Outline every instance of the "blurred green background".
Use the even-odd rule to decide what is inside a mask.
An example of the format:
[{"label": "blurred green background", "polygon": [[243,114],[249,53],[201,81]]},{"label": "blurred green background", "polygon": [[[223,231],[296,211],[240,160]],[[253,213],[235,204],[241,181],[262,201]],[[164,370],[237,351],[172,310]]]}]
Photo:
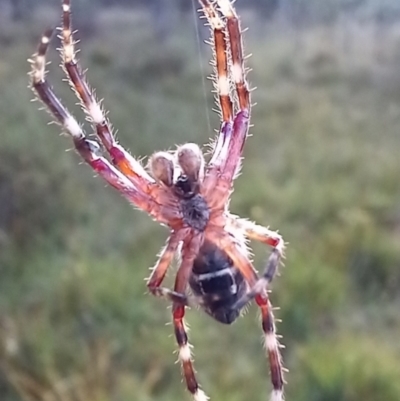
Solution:
[{"label": "blurred green background", "polygon": [[[288,244],[286,266],[273,284],[272,303],[277,306],[278,330],[283,336],[285,365],[289,368],[286,391],[288,401],[400,401],[400,3],[396,0],[328,0],[236,1],[245,28],[245,52],[254,54],[248,61],[254,101],[252,135],[246,146],[243,173],[237,180],[230,210],[281,232]],[[145,280],[169,232],[132,207],[91,172],[70,149],[72,145],[38,108],[28,88],[28,61],[44,28],[59,21],[59,1],[0,1],[0,401],[151,401],[190,400],[181,381],[171,326],[168,302],[146,295]],[[207,145],[219,123],[208,79],[210,49],[199,40],[207,35],[194,13],[195,1],[156,2],[126,1],[74,0],[73,5],[75,27],[79,29],[82,65],[89,68],[88,79],[102,99],[123,145],[139,157],[189,141]],[[270,390],[267,362],[263,351],[258,311],[253,305],[245,316],[232,326],[224,327],[195,309],[187,313],[199,381],[214,401],[266,401]],[[57,43],[51,50],[50,80],[77,118],[85,120],[58,67]],[[268,253],[262,245],[254,243],[255,265],[261,270]],[[172,268],[167,281],[174,277]]]}]

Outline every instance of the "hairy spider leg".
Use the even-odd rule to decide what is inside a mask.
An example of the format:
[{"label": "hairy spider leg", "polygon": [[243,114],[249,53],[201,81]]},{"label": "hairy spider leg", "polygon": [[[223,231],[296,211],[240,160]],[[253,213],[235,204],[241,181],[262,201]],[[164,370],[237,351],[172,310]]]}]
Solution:
[{"label": "hairy spider leg", "polygon": [[[214,147],[213,154],[208,164],[209,167],[221,164],[220,155],[226,153],[232,131],[233,121],[233,104],[230,94],[230,86],[228,66],[228,55],[226,35],[226,28],[224,23],[218,14],[213,4],[206,0],[199,0],[201,4],[204,14],[212,31],[212,37],[209,43],[213,51],[213,57],[210,64],[214,67],[214,73],[212,76],[212,80],[219,104],[220,108],[222,122],[220,128]],[[207,185],[204,188],[210,190],[216,185],[216,175],[209,177]],[[214,178],[213,182],[210,178]]]},{"label": "hairy spider leg", "polygon": [[238,96],[239,110],[250,110],[250,92],[245,77],[245,72],[243,52],[243,45],[240,24],[240,22],[235,10],[230,0],[217,0],[220,10],[226,19],[227,21],[227,27],[230,46],[230,50],[232,59],[231,72]]},{"label": "hairy spider leg", "polygon": [[[174,302],[172,307],[174,331],[179,350],[178,354],[186,384],[188,391],[192,394],[194,401],[206,401],[209,399],[200,388],[197,380],[193,366],[190,345],[188,341],[188,337],[184,322],[185,306],[180,302]],[[194,261],[204,241],[204,234],[198,232],[184,242],[182,250],[182,260],[175,279],[174,292],[180,294],[185,294]]]},{"label": "hairy spider leg", "polygon": [[186,229],[184,228],[177,231],[172,231],[166,245],[161,252],[158,260],[147,282],[147,286],[150,292],[155,296],[164,297],[177,304],[188,305],[188,297],[183,293],[178,293],[167,288],[161,287],[161,285],[164,279],[168,269],[177,251],[180,244],[190,233],[191,229]]},{"label": "hairy spider leg", "polygon": [[[240,309],[252,298],[254,298],[261,311],[262,325],[265,340],[265,344],[270,366],[271,380],[273,388],[271,396],[271,401],[283,401],[283,384],[284,386],[282,360],[279,348],[280,347],[276,333],[274,316],[272,312],[272,307],[264,285],[261,291],[256,293],[247,300],[245,296],[246,302],[238,301],[232,308]],[[222,248],[232,260],[235,266],[243,275],[249,284],[251,290],[261,282],[252,264],[244,250],[244,246],[230,235],[222,233],[211,232],[208,237]],[[272,274],[271,264],[277,266],[279,259],[276,258],[277,248],[275,248],[270,259],[267,264],[267,270],[268,274]],[[277,239],[278,234],[271,232],[271,238]]]},{"label": "hairy spider leg", "polygon": [[245,305],[258,294],[263,294],[276,274],[280,262],[284,255],[285,244],[282,236],[278,233],[267,228],[254,223],[245,219],[241,219],[233,218],[231,224],[239,229],[244,230],[246,236],[250,239],[258,241],[270,246],[274,248],[273,249],[267,261],[263,272],[261,276],[247,294],[234,305],[234,308],[241,308]]},{"label": "hairy spider leg", "polygon": [[245,74],[242,37],[239,19],[230,0],[217,0],[219,9],[225,18],[227,27],[230,53],[231,58],[230,73],[236,89],[238,101],[239,110],[235,116],[233,125],[233,129],[226,152],[222,152],[220,156],[222,165],[220,181],[221,191],[225,196],[222,198],[226,201],[230,193],[230,188],[233,180],[240,167],[241,156],[248,132],[250,115],[250,93],[247,82],[245,78]]},{"label": "hairy spider leg", "polygon": [[158,186],[154,185],[155,181],[146,171],[138,160],[132,157],[122,146],[118,144],[113,134],[109,123],[100,105],[96,100],[93,91],[87,82],[84,74],[76,59],[75,46],[71,24],[71,11],[70,0],[63,0],[62,46],[61,53],[64,69],[69,78],[70,85],[80,100],[83,108],[90,120],[95,126],[97,135],[110,155],[112,163],[138,187],[144,192],[151,194],[160,190]]},{"label": "hairy spider leg", "polygon": [[281,401],[283,398],[283,393],[284,379],[283,374],[284,370],[280,350],[281,345],[279,343],[273,316],[272,307],[266,292],[269,284],[273,279],[276,274],[280,261],[284,256],[285,243],[281,235],[264,227],[243,219],[235,219],[235,223],[244,231],[248,238],[259,241],[274,248],[267,261],[263,274],[246,295],[235,304],[232,308],[236,308],[240,309],[255,297],[256,302],[261,309],[262,325],[265,338],[265,346],[268,356],[271,373],[271,379],[273,386],[273,392],[271,398],[272,401]]},{"label": "hairy spider leg", "polygon": [[80,125],[56,96],[46,79],[46,55],[53,32],[53,29],[47,29],[41,39],[37,51],[32,57],[31,64],[32,71],[30,72],[32,88],[39,98],[45,105],[56,120],[72,138],[75,148],[82,158],[110,185],[116,189],[126,198],[136,206],[147,212],[161,222],[168,223],[169,219],[166,214],[169,212],[166,208],[155,203],[152,197],[138,189],[131,181],[111,164],[101,155],[100,146],[96,141],[87,139]]},{"label": "hairy spider leg", "polygon": [[267,293],[261,295],[256,295],[255,300],[261,311],[262,329],[264,334],[265,346],[269,362],[270,370],[270,376],[273,388],[270,400],[273,401],[283,401],[284,397],[283,390],[285,382],[284,379],[284,370],[280,350],[283,346],[279,343],[277,334],[276,333],[275,319],[273,313],[273,309]]},{"label": "hairy spider leg", "polygon": [[211,78],[214,85],[215,92],[217,93],[217,102],[219,102],[222,122],[214,148],[213,154],[209,162],[209,166],[219,165],[218,156],[228,144],[233,122],[233,103],[230,94],[230,86],[228,66],[228,55],[225,23],[223,22],[213,4],[206,0],[199,0],[204,14],[212,31],[212,37],[209,43],[213,51],[213,56],[210,63],[214,68],[214,72]]},{"label": "hairy spider leg", "polygon": [[[215,209],[224,208],[230,193],[233,180],[240,167],[241,156],[248,132],[250,115],[250,93],[246,82],[242,46],[242,39],[239,20],[230,1],[218,0],[219,10],[224,17],[225,21],[221,19],[215,7],[207,0],[200,0],[205,15],[213,31],[215,52],[216,80],[215,80],[221,108],[222,122],[212,157],[208,165],[206,178],[204,184],[206,197],[211,207]],[[239,110],[232,121],[232,103],[230,93],[230,87],[229,74],[235,85],[238,99]],[[232,64],[229,72],[228,61]],[[228,50],[230,51],[230,60],[228,60]],[[229,109],[230,113],[226,113],[225,109]],[[226,43],[229,42],[229,50]]]},{"label": "hairy spider leg", "polygon": [[251,288],[252,288],[259,279],[258,275],[249,258],[247,253],[248,253],[244,243],[244,238],[242,242],[229,233],[217,227],[207,230],[207,239],[213,243],[227,254],[232,261],[234,266],[238,268]]},{"label": "hairy spider leg", "polygon": [[215,79],[212,80],[215,84],[215,90],[218,95],[219,105],[220,103],[222,122],[231,122],[233,117],[233,105],[230,96],[230,84],[228,74],[227,43],[225,35],[225,25],[213,5],[206,0],[199,0],[202,6],[205,15],[212,31],[212,39],[209,43],[213,50],[213,59],[211,63],[215,68]]}]

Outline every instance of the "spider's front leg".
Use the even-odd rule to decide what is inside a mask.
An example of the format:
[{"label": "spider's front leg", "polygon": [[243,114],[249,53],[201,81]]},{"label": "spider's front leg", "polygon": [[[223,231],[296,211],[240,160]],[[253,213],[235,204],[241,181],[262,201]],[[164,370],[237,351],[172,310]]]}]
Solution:
[{"label": "spider's front leg", "polygon": [[154,184],[154,180],[146,171],[141,164],[126,151],[122,146],[118,144],[113,134],[109,123],[99,103],[96,99],[92,90],[88,84],[82,71],[76,59],[74,41],[71,24],[71,13],[70,0],[63,0],[62,46],[61,54],[63,61],[63,66],[69,78],[70,85],[80,100],[84,110],[95,127],[97,135],[107,151],[110,155],[112,163],[130,180],[139,188],[144,192],[149,193],[156,192],[152,194],[157,196],[157,190],[152,192],[156,187]]},{"label": "spider's front leg", "polygon": [[[232,182],[240,167],[240,162],[243,149],[248,133],[250,118],[250,93],[245,77],[244,61],[242,47],[242,38],[239,20],[234,9],[229,0],[216,0],[224,19],[220,18],[217,9],[207,0],[200,0],[205,15],[213,31],[213,35],[215,51],[216,79],[215,85],[219,96],[219,102],[222,114],[222,123],[212,156],[208,165],[206,177],[204,182],[205,194],[211,207],[219,209],[223,209],[230,194]],[[232,102],[230,98],[230,81],[228,76],[229,72],[236,89],[239,109],[233,118]],[[228,69],[227,42],[228,40],[232,65]]]},{"label": "spider's front leg", "polygon": [[90,140],[86,137],[80,125],[56,96],[45,78],[46,54],[53,32],[51,29],[46,31],[42,37],[36,54],[34,54],[31,61],[32,69],[30,74],[32,88],[54,117],[72,138],[75,148],[82,158],[110,185],[115,188],[133,204],[152,215],[168,222],[160,206],[154,202],[153,198],[136,187],[129,179],[106,160],[101,154],[99,145],[96,141]]}]

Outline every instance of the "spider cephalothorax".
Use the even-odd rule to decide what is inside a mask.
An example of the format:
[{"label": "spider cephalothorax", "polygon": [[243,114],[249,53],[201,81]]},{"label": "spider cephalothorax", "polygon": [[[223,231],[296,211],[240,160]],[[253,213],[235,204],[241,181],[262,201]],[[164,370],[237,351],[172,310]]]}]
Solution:
[{"label": "spider cephalothorax", "polygon": [[[250,95],[245,73],[240,23],[230,0],[217,0],[217,7],[210,0],[200,0],[203,12],[211,28],[215,58],[215,84],[222,121],[210,160],[206,164],[201,149],[195,144],[184,144],[175,153],[157,152],[149,160],[150,173],[115,140],[108,121],[76,60],[71,27],[70,0],[63,0],[62,45],[61,51],[63,66],[72,87],[79,98],[97,135],[97,140],[89,140],[78,123],[56,96],[45,78],[46,53],[53,30],[46,31],[32,60],[31,82],[33,90],[70,137],[78,153],[94,171],[138,208],[144,210],[156,220],[169,227],[171,233],[147,283],[150,293],[171,299],[175,335],[179,348],[179,357],[187,387],[195,401],[204,401],[208,398],[199,387],[193,368],[191,354],[183,319],[186,306],[195,304],[219,322],[230,324],[239,316],[242,309],[253,298],[260,308],[273,389],[272,400],[279,401],[283,399],[283,371],[272,310],[266,289],[276,272],[284,251],[284,241],[278,233],[230,214],[227,209],[234,179],[239,169],[244,145],[247,138],[250,118]],[[273,248],[262,276],[258,276],[249,258],[246,246],[246,238],[263,242]],[[176,252],[180,252],[181,261],[176,275],[174,289],[170,290],[161,286],[169,266]],[[237,101],[232,102],[231,85],[236,89]],[[103,148],[109,156],[103,156]]]}]

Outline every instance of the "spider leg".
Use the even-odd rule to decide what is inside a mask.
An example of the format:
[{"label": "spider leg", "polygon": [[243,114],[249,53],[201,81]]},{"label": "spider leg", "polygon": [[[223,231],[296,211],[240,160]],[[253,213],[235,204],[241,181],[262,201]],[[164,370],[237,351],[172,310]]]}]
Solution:
[{"label": "spider leg", "polygon": [[174,256],[178,249],[179,245],[190,233],[190,229],[180,229],[180,230],[172,232],[165,247],[162,251],[156,264],[152,271],[151,275],[147,281],[147,286],[149,290],[153,295],[167,298],[176,304],[188,305],[188,298],[184,293],[180,293],[161,286],[167,272],[169,266],[172,262]]},{"label": "spider leg", "polygon": [[245,78],[245,74],[242,37],[241,32],[239,19],[233,6],[230,0],[217,0],[220,10],[226,19],[227,21],[227,27],[229,35],[230,48],[232,60],[232,65],[231,69],[232,77],[234,81],[238,97],[239,109],[242,110],[250,110],[250,92]]},{"label": "spider leg", "polygon": [[[205,193],[211,206],[217,208],[223,208],[230,193],[232,182],[240,167],[241,156],[246,138],[248,133],[250,113],[250,93],[246,82],[242,46],[242,40],[239,20],[234,9],[229,0],[218,0],[219,9],[226,21],[226,27],[213,5],[207,0],[200,0],[205,15],[214,32],[214,42],[216,58],[216,85],[219,95],[222,114],[222,123],[212,156],[208,165],[206,178],[204,183]],[[228,67],[228,56],[227,41],[229,41],[230,58],[232,63],[231,74],[237,93],[239,110],[232,121],[232,103],[230,99],[230,83],[227,75]],[[229,101],[230,107],[230,114],[225,112],[225,105]]]},{"label": "spider leg", "polygon": [[234,266],[238,268],[248,283],[252,287],[258,282],[259,278],[248,256],[247,250],[244,244],[244,241],[240,241],[228,233],[217,228],[207,231],[207,238],[225,252],[233,262]]},{"label": "spider leg", "polygon": [[[254,294],[255,300],[261,311],[262,327],[264,333],[266,350],[268,355],[273,391],[271,397],[271,401],[283,401],[283,387],[284,383],[283,376],[283,369],[281,355],[279,349],[280,346],[276,334],[274,317],[268,295],[263,286],[262,293],[257,292]],[[260,280],[251,262],[247,256],[244,248],[239,241],[235,241],[233,237],[227,234],[220,234],[215,231],[208,234],[208,238],[213,241],[225,251],[232,260],[236,268],[239,269],[249,284],[251,289],[259,285]],[[241,309],[248,301],[243,304],[240,299],[231,309]],[[275,261],[270,263],[275,264]],[[277,234],[275,233],[275,239]]]},{"label": "spider leg", "polygon": [[266,289],[273,279],[276,274],[279,264],[279,263],[284,256],[285,243],[282,237],[279,233],[272,231],[267,228],[243,219],[233,219],[232,223],[238,227],[236,228],[243,230],[248,238],[261,242],[274,248],[273,249],[268,259],[263,273],[248,293],[233,306],[233,308],[241,308],[245,305],[258,294],[264,294]]},{"label": "spider leg", "polygon": [[[181,365],[187,388],[192,395],[195,401],[207,401],[207,397],[199,387],[194,371],[188,338],[183,319],[185,312],[185,306],[189,306],[190,300],[186,293],[189,278],[192,268],[195,259],[203,242],[203,235],[199,234],[191,236],[191,229],[182,229],[172,233],[155,266],[147,283],[148,288],[153,295],[165,297],[173,302],[173,320],[175,335],[179,348],[179,358]],[[177,273],[175,283],[174,290],[162,287],[161,284],[165,277],[168,268],[180,243],[183,241],[182,256],[182,260]]]},{"label": "spider leg", "polygon": [[279,342],[276,334],[275,319],[273,313],[273,309],[266,292],[264,295],[256,295],[255,300],[261,311],[262,327],[265,339],[265,346],[268,357],[270,368],[270,375],[273,388],[270,401],[283,401],[283,390],[285,382],[284,379],[284,370],[280,350],[283,346]]},{"label": "spider leg", "polygon": [[42,37],[37,50],[31,61],[32,69],[30,74],[32,88],[39,98],[45,105],[51,114],[72,138],[75,148],[82,158],[110,185],[115,188],[125,197],[131,202],[141,209],[156,217],[161,222],[168,223],[166,216],[159,205],[154,202],[153,198],[139,189],[124,175],[112,165],[101,155],[100,146],[96,141],[87,138],[79,124],[57,97],[47,81],[45,76],[46,54],[53,31],[52,29],[48,29]]},{"label": "spider leg", "polygon": [[[179,358],[188,391],[192,394],[194,401],[206,401],[209,399],[200,388],[197,380],[193,366],[190,345],[188,341],[188,336],[184,321],[185,309],[185,305],[174,302],[172,310],[174,330],[179,349]],[[195,234],[192,238],[184,242],[182,253],[182,261],[177,273],[175,281],[174,292],[181,294],[185,294],[188,284],[188,282],[194,261],[204,240],[203,234]]]},{"label": "spider leg", "polygon": [[[233,178],[240,168],[240,162],[243,149],[247,136],[249,127],[250,111],[251,106],[250,101],[250,93],[245,76],[245,72],[243,52],[243,44],[239,18],[230,0],[217,0],[219,8],[226,20],[231,58],[232,64],[230,70],[235,86],[237,94],[239,110],[234,119],[232,138],[229,142],[227,151],[221,153],[220,157],[224,162],[220,181],[226,181],[230,187]],[[229,187],[225,192],[229,193]]]},{"label": "spider leg", "polygon": [[139,188],[149,194],[154,186],[154,180],[146,171],[141,164],[128,153],[122,146],[118,144],[112,133],[110,125],[100,105],[96,100],[93,91],[87,83],[85,76],[76,59],[74,47],[75,43],[71,26],[71,13],[70,0],[63,0],[62,49],[61,53],[62,57],[64,70],[68,76],[71,86],[81,102],[82,106],[90,121],[94,124],[96,131],[98,137],[111,157],[111,162]]},{"label": "spider leg", "polygon": [[157,288],[153,289],[152,294],[158,297],[162,297],[167,299],[176,304],[186,306],[190,306],[191,304],[187,295],[185,294],[179,293],[169,289],[165,287],[155,287]]},{"label": "spider leg", "polygon": [[226,27],[219,15],[213,4],[206,0],[198,0],[201,4],[203,12],[208,21],[210,27],[212,31],[212,40],[210,43],[214,52],[213,59],[211,63],[215,68],[213,79],[215,90],[218,95],[218,100],[221,111],[221,116],[222,122],[215,146],[213,155],[209,163],[211,165],[220,164],[219,155],[228,144],[233,121],[233,104],[230,95],[230,83],[228,73],[228,57],[226,33]]},{"label": "spider leg", "polygon": [[219,16],[213,4],[206,0],[199,0],[202,6],[203,11],[210,25],[212,32],[213,38],[214,59],[213,66],[215,62],[216,74],[216,80],[215,89],[218,94],[218,99],[220,104],[223,123],[232,121],[233,115],[233,105],[230,96],[230,84],[228,76],[227,44],[225,32],[225,24]]}]

